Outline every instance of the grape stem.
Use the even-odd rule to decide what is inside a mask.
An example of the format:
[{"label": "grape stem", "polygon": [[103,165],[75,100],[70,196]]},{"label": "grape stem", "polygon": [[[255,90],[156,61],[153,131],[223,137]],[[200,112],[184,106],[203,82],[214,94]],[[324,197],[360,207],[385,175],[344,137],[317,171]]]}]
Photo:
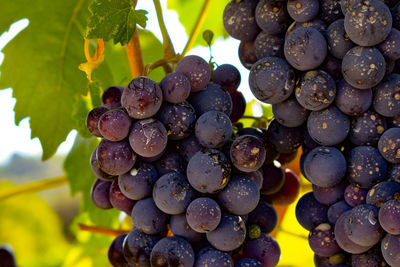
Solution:
[{"label": "grape stem", "polygon": [[[138,32],[137,28],[132,38],[127,45],[126,48],[127,55],[131,72],[133,78],[135,78],[141,75],[143,71],[144,67],[144,63],[141,49],[140,45]],[[137,0],[133,0],[133,7],[135,7],[137,3]]]},{"label": "grape stem", "polygon": [[45,190],[54,188],[62,186],[68,184],[68,179],[64,176],[58,176],[60,177],[55,177],[41,180],[32,182],[17,186],[9,188],[5,190],[0,191],[0,201],[15,196],[20,195],[24,195],[26,194],[39,192]]},{"label": "grape stem", "polygon": [[[152,63],[147,64],[144,69],[143,76],[147,76],[155,69],[159,67],[164,67],[164,70],[171,63],[177,63],[181,58],[181,56],[179,55],[175,55],[174,57],[162,59]],[[165,73],[171,73],[169,72],[165,71],[167,72]]]},{"label": "grape stem", "polygon": [[175,51],[171,40],[169,35],[163,18],[162,9],[161,5],[159,0],[153,0],[153,1],[156,11],[158,22],[162,34],[163,42],[164,54],[164,58],[170,58],[176,56]]},{"label": "grape stem", "polygon": [[213,0],[205,0],[203,4],[202,8],[199,14],[192,30],[190,34],[189,39],[182,53],[182,56],[186,55],[186,53],[192,49],[197,38],[204,23],[211,5],[212,1]]},{"label": "grape stem", "polygon": [[119,230],[105,227],[95,226],[91,226],[79,223],[78,226],[78,230],[83,231],[91,232],[92,233],[106,235],[115,237],[120,235],[129,233],[131,231],[121,229]]}]

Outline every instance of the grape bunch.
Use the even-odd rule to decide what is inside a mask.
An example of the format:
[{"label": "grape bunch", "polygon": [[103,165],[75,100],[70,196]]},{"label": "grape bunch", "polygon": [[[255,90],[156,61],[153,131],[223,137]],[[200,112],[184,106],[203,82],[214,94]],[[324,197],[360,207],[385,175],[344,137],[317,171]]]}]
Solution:
[{"label": "grape bunch", "polygon": [[[286,204],[295,200],[298,191],[285,187],[285,181],[299,181],[298,176],[289,170],[284,170],[277,160],[279,153],[269,140],[267,131],[256,128],[239,128],[233,125],[243,114],[246,106],[242,93],[237,91],[241,78],[237,68],[228,64],[220,65],[212,73],[208,63],[198,56],[186,56],[178,62],[174,72],[166,75],[159,84],[147,77],[136,77],[126,87],[112,86],[105,90],[102,96],[102,106],[94,108],[87,116],[87,128],[95,136],[103,139],[93,152],[90,161],[91,167],[97,178],[93,185],[91,193],[93,204],[102,209],[119,209],[132,218],[133,229],[130,233],[118,236],[109,247],[109,261],[114,266],[276,266],[280,258],[279,244],[270,235],[277,223],[277,214],[270,201]],[[293,138],[293,149],[300,143],[299,136],[278,127],[273,134],[275,144],[279,144],[282,138]]]},{"label": "grape bunch", "polygon": [[315,266],[400,266],[400,70],[400,2],[388,0],[243,0],[229,2],[224,10],[223,19],[225,28],[232,37],[240,40],[239,57],[243,65],[250,70],[249,85],[253,94],[259,101],[271,105],[274,116],[267,128],[269,140],[280,153],[288,153],[302,146],[300,168],[305,178],[312,183],[313,191],[302,196],[296,206],[296,215],[300,224],[309,231],[309,245],[315,253]]}]

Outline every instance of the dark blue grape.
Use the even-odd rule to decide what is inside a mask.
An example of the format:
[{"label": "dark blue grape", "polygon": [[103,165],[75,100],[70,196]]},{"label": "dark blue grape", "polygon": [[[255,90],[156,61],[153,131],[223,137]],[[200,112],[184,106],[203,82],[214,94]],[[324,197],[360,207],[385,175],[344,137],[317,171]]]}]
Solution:
[{"label": "dark blue grape", "polygon": [[396,60],[400,59],[400,31],[394,28],[392,28],[390,33],[386,39],[380,44],[379,43],[379,48],[383,55],[387,58],[395,61]]},{"label": "dark blue grape", "polygon": [[336,0],[322,0],[324,1],[320,1],[320,13],[318,17],[322,20],[328,24],[330,24],[339,19],[343,17],[343,15],[341,11],[340,1]]},{"label": "dark blue grape", "polygon": [[233,37],[242,41],[246,41],[253,40],[257,35],[260,30],[255,20],[255,9],[258,1],[250,0],[245,0],[240,2],[234,1],[230,1],[225,7],[223,14],[223,20],[224,26],[229,35]]},{"label": "dark blue grape", "polygon": [[389,180],[395,182],[400,183],[400,164],[393,164],[389,172]]},{"label": "dark blue grape", "polygon": [[250,70],[253,64],[258,60],[255,54],[254,47],[254,42],[253,40],[251,41],[241,42],[239,46],[238,53],[239,59],[243,66],[248,69]]},{"label": "dark blue grape", "polygon": [[246,259],[242,259],[235,264],[235,267],[263,267],[263,264],[257,260],[256,259],[248,258],[244,258]]},{"label": "dark blue grape", "polygon": [[286,100],[279,103],[272,105],[272,111],[276,120],[281,124],[287,127],[297,127],[302,125],[306,121],[309,114],[307,110],[299,104],[295,97],[293,95]]},{"label": "dark blue grape", "polygon": [[241,80],[241,76],[239,70],[234,66],[230,64],[222,64],[217,67],[214,71],[212,75],[212,79],[214,83],[219,84],[219,85],[230,93],[231,93],[237,90],[240,84]]},{"label": "dark blue grape", "polygon": [[195,134],[200,144],[205,147],[210,148],[219,148],[223,146],[230,138],[232,134],[232,127],[231,122],[228,116],[224,113],[219,111],[214,111],[212,110],[205,113],[199,117],[195,125]]},{"label": "dark blue grape", "polygon": [[193,107],[186,101],[178,104],[164,103],[161,107],[157,117],[159,121],[163,123],[166,129],[168,134],[168,138],[172,140],[179,140],[183,139],[188,136],[193,132],[196,118],[196,114]]},{"label": "dark blue grape", "polygon": [[136,121],[133,125],[129,137],[129,142],[133,150],[139,155],[145,157],[154,157],[162,153],[166,147],[168,138],[167,131],[163,124],[159,121],[155,119],[151,118],[150,119],[140,120]]},{"label": "dark blue grape", "polygon": [[331,76],[327,73],[323,71],[319,70],[307,71],[302,78],[301,83],[296,86],[295,93],[296,98],[300,105],[309,110],[317,111],[322,110],[326,108],[334,101],[336,93],[336,86],[335,82]]},{"label": "dark blue grape", "polygon": [[128,172],[118,177],[118,181],[121,192],[127,197],[134,200],[139,200],[149,196],[151,196],[154,184],[158,178],[157,170],[154,166],[148,163],[141,163],[135,167]]},{"label": "dark blue grape", "polygon": [[209,83],[205,88],[205,89],[199,92],[192,94],[191,95],[188,100],[193,107],[196,112],[197,116],[200,116],[206,112],[213,110],[223,112],[229,116],[232,111],[232,100],[228,92],[219,85],[215,83]]},{"label": "dark blue grape", "polygon": [[279,261],[281,254],[280,248],[278,244],[274,238],[264,233],[262,233],[259,238],[252,240],[246,241],[244,245],[244,256],[246,257],[255,259],[262,263],[264,267],[273,267],[277,265]]},{"label": "dark blue grape", "polygon": [[292,70],[284,59],[276,57],[267,57],[257,61],[252,67],[249,76],[249,84],[251,91],[256,98],[264,103],[273,104],[279,103],[290,97],[291,93],[293,92],[295,79],[293,70]]},{"label": "dark blue grape", "polygon": [[347,83],[358,89],[367,89],[376,86],[384,77],[386,70],[386,65],[385,60],[383,56],[377,48],[372,47],[368,47],[356,46],[349,50],[343,58],[342,65],[342,72],[343,76]]},{"label": "dark blue grape", "polygon": [[278,35],[272,35],[267,32],[260,32],[255,40],[254,49],[255,54],[259,60],[265,57],[283,57],[284,55],[283,49],[284,45],[284,39],[282,36]]},{"label": "dark blue grape", "polygon": [[231,177],[230,181],[226,187],[218,194],[218,198],[220,205],[231,213],[237,215],[243,215],[247,214],[256,208],[259,201],[260,194],[256,183],[252,179],[247,176],[243,175],[236,175]]},{"label": "dark blue grape", "polygon": [[128,263],[133,266],[150,267],[150,255],[152,250],[155,245],[160,239],[160,237],[146,234],[136,229],[134,229],[127,235],[125,239],[123,244],[124,256]]},{"label": "dark blue grape", "polygon": [[262,189],[260,190],[262,194],[267,194],[267,195],[271,194],[276,193],[282,188],[285,180],[284,172],[282,168],[280,163],[277,160],[269,164],[265,164],[262,168],[263,176],[263,182]]},{"label": "dark blue grape", "polygon": [[[112,242],[109,247],[108,252],[108,259],[112,266],[115,267],[123,267],[127,265],[127,262],[124,256],[123,247],[124,240],[127,235],[128,234],[124,234],[117,236]],[[7,265],[4,265],[4,267],[7,267]],[[3,259],[1,259],[2,261],[3,263]]]},{"label": "dark blue grape", "polygon": [[273,35],[274,34],[279,34],[284,32],[287,28],[291,22],[290,17],[287,12],[286,3],[285,1],[276,1],[262,0],[258,2],[255,12],[255,17],[257,24],[263,31]]},{"label": "dark blue grape", "polygon": [[349,154],[347,160],[347,169],[349,180],[358,184],[363,188],[368,188],[381,181],[385,178],[387,171],[387,166],[386,162],[377,149],[371,146],[359,146],[352,149]]},{"label": "dark blue grape", "polygon": [[328,207],[318,202],[314,197],[312,192],[310,192],[305,194],[301,197],[297,203],[295,211],[296,217],[301,226],[310,231],[312,229],[319,225],[319,224],[327,222],[327,213]]},{"label": "dark blue grape", "polygon": [[202,58],[194,55],[189,55],[191,56],[186,56],[180,60],[176,66],[175,72],[185,74],[185,76],[189,79],[191,87],[191,92],[195,92],[203,90],[206,86],[210,80],[211,76],[211,71],[208,63]]},{"label": "dark blue grape", "polygon": [[384,116],[388,117],[392,117],[396,116],[400,114],[400,74],[391,74],[376,87],[373,102],[373,106],[376,112]]},{"label": "dark blue grape", "polygon": [[400,200],[396,199],[393,199],[386,201],[382,206],[379,211],[379,222],[382,227],[387,233],[395,235],[399,235],[400,233]]},{"label": "dark blue grape", "polygon": [[169,222],[172,233],[176,236],[180,236],[192,243],[195,243],[201,241],[204,235],[200,233],[193,230],[189,225],[186,218],[186,214],[179,214],[177,215],[172,215]]},{"label": "dark blue grape", "polygon": [[328,187],[321,187],[313,184],[312,186],[313,190],[314,197],[316,198],[319,203],[326,205],[330,205],[335,203],[343,199],[344,197],[344,193],[346,186],[347,188],[348,183],[346,179],[341,179],[343,180],[339,183],[335,185]]},{"label": "dark blue grape", "polygon": [[121,98],[124,87],[120,86],[111,86],[104,91],[102,95],[102,101],[101,101],[103,106],[109,109],[114,109],[120,107],[121,107]]},{"label": "dark blue grape", "polygon": [[210,232],[206,233],[207,239],[212,246],[219,250],[224,251],[231,251],[236,249],[241,246],[245,239],[246,235],[246,227],[244,222],[240,216],[226,215],[222,215],[220,223],[216,229]]},{"label": "dark blue grape", "polygon": [[201,151],[197,152],[190,160],[187,167],[187,177],[191,185],[198,191],[204,193],[214,193],[219,191],[225,187],[229,181],[231,171],[231,167],[228,160],[224,154],[217,150],[213,149],[207,149],[209,150]]},{"label": "dark blue grape", "polygon": [[242,92],[238,91],[233,91],[235,92],[231,92],[230,94],[232,101],[232,111],[229,117],[232,123],[234,123],[238,121],[244,115],[246,107],[246,101],[244,96]]},{"label": "dark blue grape", "polygon": [[257,225],[263,233],[268,233],[272,232],[275,227],[276,226],[278,221],[278,217],[277,213],[272,205],[266,202],[261,200],[253,211],[249,213],[246,224],[249,225]]},{"label": "dark blue grape", "polygon": [[375,146],[378,142],[380,137],[387,127],[386,119],[382,116],[372,110],[368,110],[368,111],[359,116],[352,118],[351,123],[351,128],[349,134],[349,139],[353,144],[358,145],[373,145]]},{"label": "dark blue grape", "polygon": [[183,174],[176,172],[169,172],[158,179],[154,186],[153,191],[153,198],[156,205],[160,210],[168,214],[180,214],[184,212],[192,200],[195,193],[193,189],[190,185],[187,179]]},{"label": "dark blue grape", "polygon": [[351,116],[358,116],[362,114],[367,111],[370,106],[372,102],[372,90],[368,89],[360,90],[355,88],[349,84],[343,79],[338,82],[335,103],[338,108],[344,113]]},{"label": "dark blue grape", "polygon": [[118,181],[117,179],[112,182],[110,189],[109,198],[110,196],[110,202],[114,208],[126,212],[127,214],[131,214],[133,206],[135,205],[135,201],[125,196],[120,189],[119,184],[118,186]]},{"label": "dark blue grape", "polygon": [[332,105],[332,106],[320,111],[314,111],[310,113],[307,123],[307,128],[309,133],[313,140],[322,145],[329,146],[336,145],[344,141],[348,134],[350,129],[350,121],[348,117],[339,110],[339,109]]},{"label": "dark blue grape", "polygon": [[238,173],[246,175],[250,178],[255,182],[260,191],[263,185],[263,173],[262,169],[259,169],[253,172],[247,172],[249,173],[241,172]]},{"label": "dark blue grape", "polygon": [[352,267],[376,266],[387,266],[387,265],[383,259],[382,256],[380,247],[374,247],[374,248],[362,254],[355,254],[351,256],[351,261]]},{"label": "dark blue grape", "polygon": [[91,198],[94,205],[99,208],[104,209],[109,209],[113,208],[113,206],[110,201],[110,192],[111,182],[105,181],[98,179],[96,179],[91,189]]},{"label": "dark blue grape", "polygon": [[339,183],[345,175],[346,171],[346,161],[342,153],[337,149],[333,147],[325,147],[324,146],[315,148],[308,153],[305,159],[304,164],[305,177],[314,184],[321,187],[329,187]]},{"label": "dark blue grape", "polygon": [[304,22],[309,21],[316,17],[318,15],[319,9],[319,1],[317,0],[289,0],[287,3],[287,7],[289,15],[296,21],[299,22]]},{"label": "dark blue grape", "polygon": [[321,65],[325,58],[327,54],[327,45],[326,41],[324,37],[319,31],[312,27],[299,27],[288,34],[288,35],[285,41],[284,50],[285,57],[289,64],[298,70],[303,71],[314,69]]},{"label": "dark blue grape", "polygon": [[185,159],[181,157],[181,155],[177,152],[167,152],[157,161],[156,162],[156,167],[159,175],[161,176],[170,172],[175,171],[184,174],[186,173],[186,163]]},{"label": "dark blue grape", "polygon": [[110,110],[104,113],[100,118],[98,123],[98,127],[101,134],[105,139],[112,141],[120,141],[124,139],[128,136],[131,125],[131,120],[127,113],[123,110],[119,109],[113,109],[115,110]]},{"label": "dark blue grape", "polygon": [[278,152],[283,153],[290,153],[295,151],[302,144],[303,138],[303,133],[304,131],[302,126],[296,127],[286,127],[280,124],[276,119],[272,119],[269,123],[267,130],[268,139]]},{"label": "dark blue grape", "polygon": [[180,103],[186,100],[190,93],[191,89],[190,81],[185,75],[181,73],[176,72],[174,73],[169,73],[161,80],[160,85],[161,90],[162,88],[163,96],[164,100],[171,103]]},{"label": "dark blue grape", "polygon": [[395,235],[387,234],[383,239],[381,243],[381,249],[384,260],[391,266],[400,266],[400,235]]},{"label": "dark blue grape", "polygon": [[91,168],[96,177],[102,179],[102,180],[111,181],[115,179],[115,176],[113,176],[101,170],[100,164],[98,160],[97,159],[97,148],[96,148],[91,155],[90,162]]},{"label": "dark blue grape", "polygon": [[363,204],[355,207],[348,213],[347,218],[344,223],[345,232],[350,240],[359,245],[364,246],[372,246],[379,242],[383,238],[384,232],[379,223],[378,216],[379,208],[373,205],[367,204]]},{"label": "dark blue grape", "polygon": [[193,155],[199,151],[204,148],[199,142],[194,133],[187,138],[181,141],[179,148],[179,153],[184,157],[186,161],[189,161]]},{"label": "dark blue grape", "polygon": [[334,228],[330,224],[326,223],[322,223],[316,227],[311,230],[308,237],[308,241],[311,249],[319,256],[328,257],[332,256],[340,252],[341,250],[335,239]]},{"label": "dark blue grape", "polygon": [[137,229],[145,233],[150,235],[157,234],[164,230],[166,226],[168,219],[168,215],[161,211],[156,205],[152,197],[140,200],[135,204],[131,215],[134,229]]},{"label": "dark blue grape", "polygon": [[89,112],[86,118],[86,126],[89,132],[93,135],[97,137],[102,137],[102,136],[98,127],[98,124],[101,116],[109,110],[105,107],[96,107]]},{"label": "dark blue grape", "polygon": [[100,143],[97,148],[97,159],[100,166],[101,170],[111,175],[120,175],[125,173],[129,171],[133,166],[136,160],[136,154],[132,150],[128,142],[126,141],[113,142],[103,139]]},{"label": "dark blue grape", "polygon": [[380,138],[378,142],[378,147],[379,151],[384,158],[391,163],[396,163],[394,164],[400,163],[400,128],[395,127],[397,128],[392,128],[385,131]]},{"label": "dark blue grape", "polygon": [[228,253],[217,250],[209,246],[200,250],[196,257],[196,259],[194,267],[199,267],[220,266],[234,267],[234,262],[232,258]]},{"label": "dark blue grape", "polygon": [[130,116],[136,119],[143,119],[148,118],[156,114],[160,107],[162,103],[163,98],[161,89],[157,83],[151,79],[147,77],[140,76],[132,80],[125,90],[123,91],[121,99],[122,106],[124,107]]},{"label": "dark blue grape", "polygon": [[344,24],[346,32],[353,42],[361,46],[373,46],[379,44],[389,35],[392,27],[392,17],[389,9],[382,1],[376,0],[372,0],[368,1],[358,1],[351,6],[351,11],[345,14],[345,20]]},{"label": "dark blue grape", "polygon": [[352,207],[348,205],[344,200],[340,201],[331,205],[328,209],[327,215],[328,219],[331,224],[335,224],[338,218],[345,212],[351,209]]},{"label": "dark blue grape", "polygon": [[175,266],[184,267],[191,267],[194,265],[195,257],[193,249],[189,243],[185,239],[175,236],[170,237],[166,237],[158,241],[151,252],[150,258],[151,266],[154,267],[177,267]]},{"label": "dark blue grape", "polygon": [[367,189],[360,188],[360,185],[352,183],[346,187],[344,194],[344,199],[346,203],[352,207],[367,203],[366,202],[366,198],[368,191]]},{"label": "dark blue grape", "polygon": [[265,162],[266,152],[263,141],[257,137],[250,135],[242,135],[235,139],[230,149],[230,158],[234,166],[238,169],[244,172],[250,172],[258,170]]},{"label": "dark blue grape", "polygon": [[333,56],[339,59],[343,59],[343,58],[348,51],[356,45],[351,41],[349,37],[345,31],[344,24],[344,19],[339,19],[332,23],[331,23],[327,29],[327,34],[326,34],[329,51]]},{"label": "dark blue grape", "polygon": [[366,203],[374,205],[378,207],[382,207],[382,206],[385,202],[390,200],[393,199],[399,199],[400,197],[400,184],[390,181],[385,181],[380,183],[379,183],[372,187],[368,192],[366,199]]},{"label": "dark blue grape", "polygon": [[334,231],[337,244],[345,251],[352,254],[358,254],[363,253],[367,251],[372,247],[370,246],[365,246],[359,245],[354,242],[350,240],[345,230],[345,225],[346,221],[348,221],[351,210],[345,212],[338,218],[336,222]]},{"label": "dark blue grape", "polygon": [[186,218],[189,225],[193,230],[199,233],[206,233],[214,230],[219,225],[221,218],[221,210],[217,202],[210,198],[206,197],[202,197],[196,199],[191,202],[187,209],[186,214]]}]

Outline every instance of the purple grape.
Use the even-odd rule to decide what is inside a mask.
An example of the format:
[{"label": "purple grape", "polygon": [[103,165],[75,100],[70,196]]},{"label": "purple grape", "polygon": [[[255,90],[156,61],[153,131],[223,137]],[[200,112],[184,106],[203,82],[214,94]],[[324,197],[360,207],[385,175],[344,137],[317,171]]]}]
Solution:
[{"label": "purple grape", "polygon": [[160,88],[162,89],[164,100],[171,103],[180,103],[186,100],[190,93],[191,89],[190,81],[184,74],[175,72],[168,74],[161,80],[160,84]]},{"label": "purple grape", "polygon": [[115,109],[119,107],[121,107],[121,98],[124,88],[125,87],[119,86],[111,86],[104,91],[102,95],[102,101],[101,101],[103,106],[109,109]]},{"label": "purple grape", "polygon": [[224,113],[219,111],[215,111],[211,110],[206,112],[199,117],[195,125],[195,134],[200,144],[205,147],[210,148],[219,148],[223,146],[230,138],[232,134],[232,127],[231,122],[228,116]]},{"label": "purple grape", "polygon": [[243,174],[246,175],[255,182],[260,191],[263,185],[263,174],[262,169],[255,170],[257,171],[247,173],[243,172],[239,172],[239,174]]},{"label": "purple grape", "polygon": [[203,239],[204,235],[200,233],[193,230],[189,225],[186,218],[186,214],[180,214],[176,215],[172,215],[169,222],[172,233],[176,236],[180,236],[192,243],[195,243],[200,241]]},{"label": "purple grape", "polygon": [[284,32],[287,28],[291,21],[290,17],[287,11],[286,5],[286,1],[278,1],[262,0],[258,2],[255,12],[255,18],[258,26],[265,32],[272,34],[280,34]]},{"label": "purple grape", "polygon": [[157,117],[160,122],[164,124],[168,134],[168,138],[171,140],[179,140],[183,139],[188,136],[193,132],[196,118],[196,114],[194,108],[186,101],[181,103],[175,104],[164,102],[160,109]]},{"label": "purple grape", "polygon": [[319,12],[319,1],[317,0],[288,0],[287,5],[288,12],[289,14],[295,21],[302,22],[310,21],[311,20],[317,16]]},{"label": "purple grape", "polygon": [[260,190],[262,194],[266,194],[267,195],[275,193],[279,191],[283,186],[285,179],[284,172],[282,168],[280,163],[278,161],[274,161],[274,162],[269,164],[265,164],[262,168],[263,174],[263,185],[261,190]]},{"label": "purple grape", "polygon": [[331,23],[327,29],[327,34],[326,34],[329,51],[333,56],[339,59],[343,59],[343,58],[348,51],[356,45],[351,41],[349,37],[345,31],[344,24],[344,19],[339,19],[332,23]]},{"label": "purple grape", "polygon": [[324,36],[327,28],[327,25],[321,20],[317,18],[314,19],[306,22],[302,22],[302,23],[294,21],[289,27],[286,32],[286,37],[292,32],[297,29],[303,27],[311,27],[317,30]]},{"label": "purple grape", "polygon": [[89,112],[86,118],[86,126],[90,133],[95,136],[98,137],[102,137],[102,136],[98,127],[98,124],[101,116],[109,110],[105,107],[96,107]]},{"label": "purple grape", "polygon": [[278,220],[278,216],[276,211],[272,205],[266,202],[261,200],[255,209],[249,213],[246,224],[249,225],[257,225],[263,233],[267,233],[267,234],[273,231],[273,230],[277,224]]},{"label": "purple grape", "polygon": [[385,181],[380,183],[379,183],[372,187],[368,192],[366,199],[366,203],[374,205],[378,207],[382,207],[382,206],[385,202],[390,200],[393,199],[399,199],[400,197],[400,184],[390,181]]},{"label": "purple grape", "polygon": [[221,219],[221,210],[217,202],[210,198],[206,197],[202,197],[194,200],[190,203],[187,209],[186,214],[186,218],[187,222],[191,228],[195,231],[199,233],[206,233],[215,230],[219,224]]},{"label": "purple grape", "polygon": [[400,31],[394,28],[392,28],[389,35],[388,36],[383,42],[379,44],[379,48],[382,53],[385,57],[395,61],[399,59],[400,59],[400,48],[399,44],[400,38]]},{"label": "purple grape", "polygon": [[160,240],[160,236],[150,235],[146,234],[136,229],[134,229],[129,233],[125,239],[123,244],[124,256],[127,261],[131,266],[150,267],[150,255],[152,250],[156,243]]},{"label": "purple grape", "polygon": [[104,209],[109,209],[113,208],[113,206],[110,201],[110,192],[111,182],[105,181],[98,179],[96,179],[92,187],[91,192],[91,198],[94,205],[99,208]]},{"label": "purple grape", "polygon": [[400,235],[395,235],[387,234],[383,239],[381,243],[381,249],[384,260],[391,266],[399,266],[400,264]]},{"label": "purple grape", "polygon": [[240,61],[244,67],[250,70],[253,64],[258,60],[255,54],[254,43],[254,41],[247,41],[245,42],[241,42],[239,46],[238,53],[238,54]]},{"label": "purple grape", "polygon": [[149,118],[157,113],[162,103],[163,98],[161,89],[157,83],[148,77],[144,77],[140,76],[132,80],[125,90],[123,91],[121,99],[122,106],[126,109],[130,117],[137,119],[142,119]]},{"label": "purple grape", "polygon": [[352,207],[348,205],[344,200],[340,201],[331,205],[328,209],[327,215],[328,219],[331,224],[335,224],[338,218],[345,212],[351,209]]},{"label": "purple grape", "polygon": [[234,123],[238,121],[244,115],[246,107],[246,101],[244,96],[242,92],[238,91],[235,91],[230,93],[230,96],[232,100],[232,111],[229,117],[232,123]]},{"label": "purple grape", "polygon": [[218,199],[221,206],[228,211],[233,214],[238,215],[243,215],[247,214],[256,208],[259,201],[260,194],[256,183],[252,179],[247,176],[243,175],[236,175],[231,177],[230,181],[226,187],[218,194]]},{"label": "purple grape", "polygon": [[151,266],[154,267],[174,266],[185,267],[190,267],[194,265],[194,261],[195,257],[193,249],[189,243],[185,239],[175,236],[170,237],[166,237],[158,241],[151,252],[150,258]]},{"label": "purple grape", "polygon": [[351,256],[351,266],[355,267],[374,266],[387,266],[387,265],[383,259],[381,252],[381,249],[378,247],[374,247],[374,248],[362,254],[355,254]]},{"label": "purple grape", "polygon": [[132,169],[128,172],[119,176],[118,181],[121,192],[127,197],[134,200],[139,200],[152,195],[153,185],[157,180],[159,176],[158,176],[156,168],[152,165],[148,163],[141,163]]},{"label": "purple grape", "polygon": [[385,131],[380,138],[378,142],[378,147],[379,151],[386,161],[390,162],[395,164],[400,163],[400,128],[395,127],[397,128],[391,128]]},{"label": "purple grape", "polygon": [[209,246],[208,246],[199,251],[198,255],[197,253],[195,264],[194,267],[200,267],[217,266],[221,266],[234,267],[234,262],[232,258],[228,253],[217,250]]},{"label": "purple grape", "polygon": [[179,148],[179,153],[184,157],[186,161],[189,161],[192,157],[196,153],[204,148],[199,142],[194,133],[187,138],[181,141]]},{"label": "purple grape", "polygon": [[[306,109],[299,104],[296,98],[292,94],[292,96],[285,100],[277,104],[272,104],[272,111],[276,120],[281,124],[286,127],[296,127],[300,126],[307,120],[309,113]],[[294,117],[293,114],[297,114]]]},{"label": "purple grape", "polygon": [[296,127],[287,127],[280,124],[276,119],[272,119],[269,123],[267,130],[267,134],[270,142],[278,152],[283,153],[291,153],[295,151],[302,144],[303,138],[303,134],[304,130],[302,126]]},{"label": "purple grape", "polygon": [[393,117],[400,114],[400,74],[391,74],[376,87],[373,102],[373,106],[376,112],[384,116],[389,117]]},{"label": "purple grape", "polygon": [[176,172],[170,172],[160,177],[156,182],[153,189],[153,198],[156,205],[160,210],[168,214],[180,214],[184,212],[190,203],[194,196],[194,190],[190,185],[186,177],[180,173]]},{"label": "purple grape", "polygon": [[362,145],[371,145],[375,146],[378,142],[380,137],[387,127],[386,119],[382,116],[372,110],[368,110],[368,111],[357,117],[352,118],[351,124],[351,128],[349,134],[349,139],[353,144],[361,146]]},{"label": "purple grape", "polygon": [[339,253],[341,249],[335,240],[334,229],[331,225],[327,223],[323,223],[311,230],[308,238],[309,244],[311,248],[317,255],[325,257],[329,257]]},{"label": "purple grape", "polygon": [[263,267],[263,264],[257,260],[256,259],[248,258],[244,258],[246,259],[242,259],[235,264],[235,267]]},{"label": "purple grape", "polygon": [[362,188],[357,184],[351,183],[353,184],[348,185],[345,190],[344,193],[344,199],[346,203],[352,207],[367,203],[366,202],[366,197],[368,192],[367,190]]},{"label": "purple grape", "polygon": [[314,196],[319,203],[326,205],[331,205],[343,199],[345,190],[348,184],[347,180],[345,179],[341,179],[343,180],[339,183],[335,185],[328,187],[321,187],[313,184],[312,187]]},{"label": "purple grape", "polygon": [[112,242],[109,247],[108,252],[108,259],[112,266],[115,267],[123,267],[127,265],[127,262],[124,256],[123,247],[124,240],[127,235],[128,234],[124,234],[117,236]]},{"label": "purple grape", "polygon": [[362,90],[355,88],[349,84],[342,78],[337,84],[337,88],[335,102],[336,106],[344,113],[351,116],[358,116],[366,112],[371,105],[372,101],[372,91],[370,88]]},{"label": "purple grape", "polygon": [[131,214],[133,206],[134,206],[136,201],[130,199],[125,196],[121,191],[118,184],[118,180],[117,179],[112,182],[110,189],[109,198],[110,198],[110,202],[114,208],[118,209],[118,210],[126,212],[127,214]]},{"label": "purple grape", "polygon": [[301,197],[297,203],[295,211],[296,217],[301,226],[309,231],[320,224],[327,222],[327,213],[328,207],[318,202],[314,197],[312,192],[310,192],[305,194]]},{"label": "purple grape", "polygon": [[186,161],[181,156],[178,152],[166,152],[156,163],[157,170],[160,176],[161,176],[170,172],[174,171],[179,172],[183,174],[186,173]]},{"label": "purple grape", "polygon": [[181,73],[185,75],[189,79],[191,87],[191,92],[195,92],[203,90],[206,86],[210,80],[211,76],[211,71],[209,65],[205,60],[200,57],[193,55],[189,55],[191,56],[186,56],[179,61],[177,65],[175,70],[177,73]]},{"label": "purple grape", "polygon": [[102,179],[102,180],[111,181],[115,179],[115,176],[110,175],[101,170],[100,164],[98,160],[97,159],[97,148],[96,148],[91,155],[90,162],[91,168],[96,177]]},{"label": "purple grape", "polygon": [[98,127],[101,134],[105,139],[112,141],[120,141],[124,139],[128,136],[131,125],[131,120],[127,113],[123,110],[119,109],[113,109],[115,110],[110,110],[104,113],[100,118],[98,123]]},{"label": "purple grape", "polygon": [[242,135],[235,139],[231,147],[230,152],[230,158],[234,166],[240,170],[244,172],[250,172],[258,170],[265,162],[266,152],[263,141],[257,137],[250,135]]},{"label": "purple grape", "polygon": [[152,119],[139,120],[134,123],[129,136],[129,142],[132,148],[138,155],[146,157],[154,157],[162,153],[166,147],[168,138],[167,131],[164,126],[161,122],[155,119],[151,118]]},{"label": "purple grape", "polygon": [[143,199],[136,202],[135,206],[133,208],[131,216],[134,229],[137,229],[147,234],[152,235],[157,234],[164,230],[166,226],[168,219],[168,215],[161,211],[156,205],[152,197]]},{"label": "purple grape", "polygon": [[258,59],[261,59],[265,57],[282,57],[283,59],[284,54],[283,50],[284,44],[284,39],[282,36],[278,35],[272,35],[267,32],[260,32],[255,40],[254,51]]},{"label": "purple grape", "polygon": [[322,0],[324,1],[320,1],[320,11],[319,18],[320,18],[328,24],[332,23],[338,19],[342,18],[343,16],[341,9],[340,1],[336,0]]},{"label": "purple grape", "polygon": [[397,199],[391,199],[393,200],[389,200],[383,204],[379,211],[379,222],[382,227],[387,233],[395,235],[399,235],[400,233],[400,201]]},{"label": "purple grape", "polygon": [[240,247],[244,241],[246,236],[246,227],[244,222],[240,216],[226,215],[222,215],[220,223],[216,229],[210,232],[206,233],[207,240],[212,246],[219,250],[224,251],[231,251],[236,249]]},{"label": "purple grape", "polygon": [[136,154],[132,150],[128,142],[124,140],[124,141],[113,142],[103,139],[100,143],[97,148],[97,159],[99,163],[101,170],[111,175],[120,175],[125,173],[129,171],[133,166],[136,160]]},{"label": "purple grape", "polygon": [[389,175],[389,180],[397,183],[400,183],[400,164],[393,164],[390,170]]},{"label": "purple grape", "polygon": [[236,67],[230,64],[222,64],[215,69],[213,73],[212,79],[214,83],[219,84],[219,85],[230,93],[231,93],[237,90],[241,81],[241,77],[240,73]]},{"label": "purple grape", "polygon": [[244,256],[246,257],[255,259],[262,263],[264,267],[272,267],[276,266],[279,261],[281,254],[280,248],[278,244],[274,238],[264,233],[262,233],[259,238],[252,240],[246,241],[244,245]]}]

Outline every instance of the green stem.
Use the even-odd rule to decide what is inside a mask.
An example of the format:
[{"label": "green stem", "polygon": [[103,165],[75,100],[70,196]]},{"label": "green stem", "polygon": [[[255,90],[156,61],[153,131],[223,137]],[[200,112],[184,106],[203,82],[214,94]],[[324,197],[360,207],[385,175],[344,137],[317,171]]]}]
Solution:
[{"label": "green stem", "polygon": [[164,22],[162,11],[162,8],[159,0],[153,0],[156,11],[158,22],[162,35],[163,39],[164,57],[164,58],[168,58],[172,57],[176,55],[174,49],[173,45]]},{"label": "green stem", "polygon": [[0,191],[0,201],[15,196],[22,194],[26,194],[33,193],[45,190],[62,186],[68,183],[68,179],[64,176],[60,176],[33,182],[17,186]]},{"label": "green stem", "polygon": [[213,0],[205,0],[199,15],[193,29],[192,30],[187,43],[182,53],[182,56],[186,55],[187,52],[193,47],[196,40],[204,23],[211,5],[212,1]]}]

